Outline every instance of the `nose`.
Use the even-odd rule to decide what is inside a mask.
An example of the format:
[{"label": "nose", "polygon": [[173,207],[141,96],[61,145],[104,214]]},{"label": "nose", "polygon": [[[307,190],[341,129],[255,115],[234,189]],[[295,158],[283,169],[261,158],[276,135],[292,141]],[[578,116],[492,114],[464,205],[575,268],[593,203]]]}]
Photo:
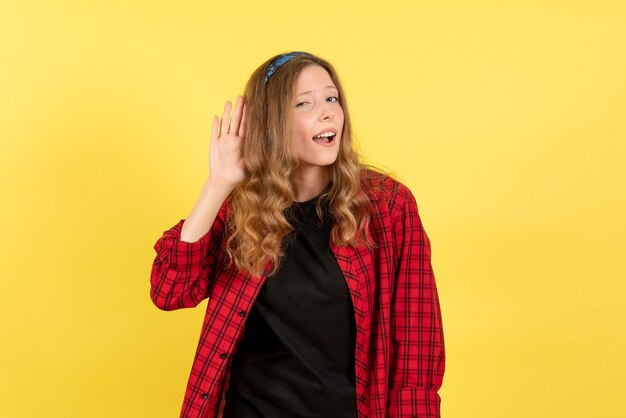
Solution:
[{"label": "nose", "polygon": [[335,111],[333,108],[333,103],[331,103],[325,102],[325,103],[321,108],[320,114],[321,120],[329,120],[333,119],[335,115]]}]

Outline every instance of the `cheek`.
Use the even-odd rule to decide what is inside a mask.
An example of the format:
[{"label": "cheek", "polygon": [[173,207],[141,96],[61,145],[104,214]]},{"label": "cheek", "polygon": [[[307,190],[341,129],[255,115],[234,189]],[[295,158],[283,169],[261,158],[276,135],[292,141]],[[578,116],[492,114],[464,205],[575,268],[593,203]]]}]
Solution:
[{"label": "cheek", "polygon": [[316,125],[316,121],[314,119],[310,120],[302,120],[297,124],[296,131],[296,135],[299,140],[303,141],[307,139],[312,139],[308,136],[312,136]]},{"label": "cheek", "polygon": [[302,137],[307,136],[311,128],[311,121],[306,118],[303,118],[301,115],[295,122],[294,127],[295,125],[295,133],[297,137]]},{"label": "cheek", "polygon": [[309,146],[309,141],[313,140],[308,138],[308,131],[305,130],[301,130],[296,133],[296,139],[295,144],[297,149],[304,150]]}]

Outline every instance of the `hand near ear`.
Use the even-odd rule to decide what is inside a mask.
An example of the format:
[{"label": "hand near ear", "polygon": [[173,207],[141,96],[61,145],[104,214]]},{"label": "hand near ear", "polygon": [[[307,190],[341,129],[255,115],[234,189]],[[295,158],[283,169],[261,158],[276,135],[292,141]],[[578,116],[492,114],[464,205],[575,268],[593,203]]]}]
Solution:
[{"label": "hand near ear", "polygon": [[209,176],[212,182],[220,185],[234,188],[239,183],[246,177],[246,171],[242,151],[243,142],[245,138],[246,106],[244,102],[243,97],[239,95],[237,99],[234,112],[229,124],[229,118],[231,110],[231,102],[227,101],[225,105],[220,127],[220,131],[218,133],[218,116],[214,115],[211,134],[211,140],[209,148]]}]

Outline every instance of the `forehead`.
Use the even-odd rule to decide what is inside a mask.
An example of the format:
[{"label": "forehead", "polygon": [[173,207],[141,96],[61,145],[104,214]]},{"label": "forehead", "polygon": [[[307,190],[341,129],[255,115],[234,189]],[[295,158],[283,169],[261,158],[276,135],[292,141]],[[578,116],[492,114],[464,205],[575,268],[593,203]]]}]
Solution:
[{"label": "forehead", "polygon": [[296,95],[307,90],[314,90],[321,89],[326,86],[335,86],[328,72],[322,67],[318,65],[308,65],[303,68],[298,76],[295,86],[296,88]]}]

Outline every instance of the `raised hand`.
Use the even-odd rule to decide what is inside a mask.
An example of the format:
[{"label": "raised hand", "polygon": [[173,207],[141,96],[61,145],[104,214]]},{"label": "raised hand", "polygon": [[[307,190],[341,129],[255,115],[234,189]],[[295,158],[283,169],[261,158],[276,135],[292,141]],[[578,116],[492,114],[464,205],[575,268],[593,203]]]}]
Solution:
[{"label": "raised hand", "polygon": [[246,106],[243,100],[243,96],[238,95],[234,112],[229,124],[229,118],[231,110],[231,102],[227,101],[224,108],[219,133],[218,130],[218,116],[214,115],[213,119],[210,144],[209,149],[209,177],[212,182],[219,185],[233,188],[245,178],[246,172],[242,151],[243,142],[245,138]]}]

